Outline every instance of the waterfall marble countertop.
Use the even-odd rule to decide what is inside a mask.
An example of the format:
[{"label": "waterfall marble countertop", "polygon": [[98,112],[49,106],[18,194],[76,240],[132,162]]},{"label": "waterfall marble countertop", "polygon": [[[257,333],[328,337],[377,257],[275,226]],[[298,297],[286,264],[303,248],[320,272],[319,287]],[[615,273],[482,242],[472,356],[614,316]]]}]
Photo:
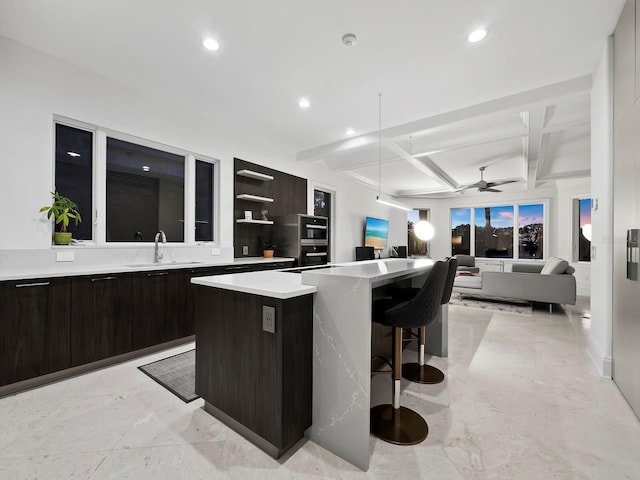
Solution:
[{"label": "waterfall marble countertop", "polygon": [[375,288],[428,274],[434,262],[430,259],[412,259],[389,258],[385,259],[298,269],[289,269],[193,278],[192,283],[263,296],[285,299],[314,292],[313,317],[313,424],[305,434],[312,441],[365,471],[369,468],[370,444],[371,329],[372,302]]},{"label": "waterfall marble countertop", "polygon": [[193,278],[191,282],[195,284],[269,297],[285,299],[318,292],[316,287],[321,278],[326,279],[348,278],[366,281],[370,287],[375,287],[400,280],[405,276],[410,277],[421,271],[429,269],[434,262],[430,259],[399,259],[396,258],[349,263],[274,271],[247,272],[243,273],[210,276]]}]

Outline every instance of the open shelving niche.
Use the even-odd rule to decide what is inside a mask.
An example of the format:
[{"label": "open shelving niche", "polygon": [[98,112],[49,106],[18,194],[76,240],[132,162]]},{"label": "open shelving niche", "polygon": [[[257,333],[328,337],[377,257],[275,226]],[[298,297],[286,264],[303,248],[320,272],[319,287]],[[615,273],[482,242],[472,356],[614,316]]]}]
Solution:
[{"label": "open shelving niche", "polygon": [[[273,176],[247,169],[243,169],[236,172],[237,175],[263,181],[270,181],[274,179]],[[271,203],[275,200],[272,198],[248,194],[237,194],[236,199],[260,202],[267,202]],[[246,219],[237,219],[235,223],[252,224],[260,224],[267,225],[272,224],[275,222],[268,220]]]}]

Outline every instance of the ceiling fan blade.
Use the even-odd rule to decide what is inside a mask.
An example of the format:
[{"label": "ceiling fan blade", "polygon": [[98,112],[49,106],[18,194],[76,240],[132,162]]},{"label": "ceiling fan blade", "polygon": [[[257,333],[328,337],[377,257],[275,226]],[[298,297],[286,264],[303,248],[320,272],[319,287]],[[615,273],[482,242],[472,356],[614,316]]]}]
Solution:
[{"label": "ceiling fan blade", "polygon": [[517,182],[517,180],[516,180],[510,179],[512,180],[506,180],[490,182],[487,183],[487,186],[490,187],[508,184]]},{"label": "ceiling fan blade", "polygon": [[502,190],[497,189],[489,187],[479,191],[486,192],[502,192]]}]

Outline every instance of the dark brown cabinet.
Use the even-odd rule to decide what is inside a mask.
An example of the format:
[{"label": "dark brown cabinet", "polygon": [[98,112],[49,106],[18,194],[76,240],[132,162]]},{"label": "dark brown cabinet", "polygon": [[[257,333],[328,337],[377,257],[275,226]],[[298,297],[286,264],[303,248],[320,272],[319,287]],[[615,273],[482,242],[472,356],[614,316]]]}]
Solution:
[{"label": "dark brown cabinet", "polygon": [[[196,361],[196,391],[205,401],[205,410],[223,420],[228,416],[243,427],[237,430],[247,437],[247,429],[262,439],[258,445],[276,458],[301,439],[312,421],[313,296],[307,295],[284,300],[196,285],[196,326],[198,343]],[[264,307],[273,308],[273,330],[263,328]],[[248,435],[249,439],[255,442],[255,436]]]},{"label": "dark brown cabinet", "polygon": [[[234,178],[234,254],[235,258],[244,257],[260,257],[263,253],[263,242],[267,240],[273,240],[273,217],[297,213],[307,213],[307,180],[240,159],[234,158],[234,170],[236,174]],[[245,211],[252,211],[252,220],[245,220]],[[262,210],[267,210],[267,221],[262,220]]]},{"label": "dark brown cabinet", "polygon": [[0,317],[2,321],[0,328],[0,386],[28,379],[70,367],[70,281],[66,278],[47,278],[18,281],[10,281],[0,282]]},{"label": "dark brown cabinet", "polygon": [[132,297],[131,292],[132,284],[131,275],[99,275],[87,277],[72,277],[71,286],[73,302],[71,312],[71,365],[75,366],[99,360],[131,351],[132,347],[131,337]]},{"label": "dark brown cabinet", "polygon": [[171,341],[192,334],[187,332],[190,328],[190,322],[185,304],[189,275],[183,271],[167,270],[133,274],[132,294],[133,298],[132,316],[132,348],[135,350]]},{"label": "dark brown cabinet", "polygon": [[109,274],[63,278],[50,278],[0,282],[0,386],[6,385],[74,367],[83,365],[195,335],[194,285],[190,283],[192,277],[291,267],[294,262],[271,262],[240,265],[225,265],[179,270],[162,270],[146,272]]}]

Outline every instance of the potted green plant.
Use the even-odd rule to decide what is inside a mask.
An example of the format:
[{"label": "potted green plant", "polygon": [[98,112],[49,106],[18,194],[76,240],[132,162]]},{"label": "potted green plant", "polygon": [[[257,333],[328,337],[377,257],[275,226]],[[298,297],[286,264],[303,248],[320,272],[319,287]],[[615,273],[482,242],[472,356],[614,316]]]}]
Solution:
[{"label": "potted green plant", "polygon": [[72,233],[67,231],[70,221],[74,220],[76,225],[82,221],[77,204],[68,198],[61,195],[57,192],[51,192],[53,201],[52,205],[41,207],[40,212],[46,212],[49,219],[53,216],[55,220],[55,224],[59,230],[54,232],[54,244],[59,245],[68,245],[71,241],[72,237]]},{"label": "potted green plant", "polygon": [[263,254],[264,258],[273,258],[274,254],[274,250],[276,246],[272,243],[272,240],[268,239],[263,239]]}]

